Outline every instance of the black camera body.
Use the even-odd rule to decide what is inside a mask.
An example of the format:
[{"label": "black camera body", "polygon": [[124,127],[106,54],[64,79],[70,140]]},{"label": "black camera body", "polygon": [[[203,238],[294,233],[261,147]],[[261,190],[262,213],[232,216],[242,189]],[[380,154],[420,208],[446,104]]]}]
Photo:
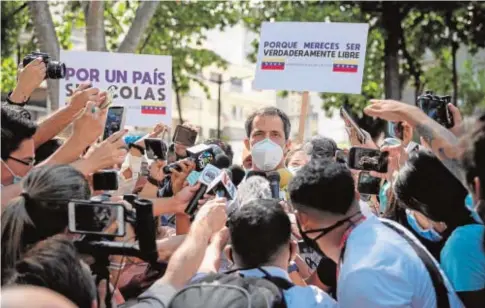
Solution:
[{"label": "black camera body", "polygon": [[450,128],[454,126],[454,120],[452,115],[447,105],[451,102],[451,96],[440,96],[434,95],[433,91],[425,91],[425,94],[423,94],[417,98],[416,105],[431,118],[436,121],[441,125],[447,128]]},{"label": "black camera body", "polygon": [[61,79],[65,77],[66,71],[66,67],[64,63],[57,61],[53,61],[50,56],[46,53],[40,52],[32,52],[24,57],[23,62],[23,67],[27,66],[31,62],[37,58],[41,57],[46,66],[46,75],[44,79]]}]

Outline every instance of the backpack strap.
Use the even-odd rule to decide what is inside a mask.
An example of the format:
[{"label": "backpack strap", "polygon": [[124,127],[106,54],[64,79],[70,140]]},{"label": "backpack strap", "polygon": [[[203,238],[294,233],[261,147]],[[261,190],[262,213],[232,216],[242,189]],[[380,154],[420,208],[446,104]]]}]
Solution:
[{"label": "backpack strap", "polygon": [[420,246],[403,231],[388,221],[380,220],[386,226],[393,230],[406,240],[414,250],[418,256],[424,264],[429,274],[433,284],[435,290],[435,294],[437,303],[437,308],[450,308],[448,293],[443,277],[440,272],[438,268],[430,255]]}]

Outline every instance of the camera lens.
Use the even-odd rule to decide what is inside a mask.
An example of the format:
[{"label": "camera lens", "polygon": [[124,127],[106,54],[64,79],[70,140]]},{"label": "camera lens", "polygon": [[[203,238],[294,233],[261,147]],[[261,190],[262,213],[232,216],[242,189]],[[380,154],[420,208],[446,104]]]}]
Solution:
[{"label": "camera lens", "polygon": [[50,61],[47,66],[46,74],[47,78],[52,79],[61,79],[65,77],[66,72],[66,68],[65,64],[58,61]]}]

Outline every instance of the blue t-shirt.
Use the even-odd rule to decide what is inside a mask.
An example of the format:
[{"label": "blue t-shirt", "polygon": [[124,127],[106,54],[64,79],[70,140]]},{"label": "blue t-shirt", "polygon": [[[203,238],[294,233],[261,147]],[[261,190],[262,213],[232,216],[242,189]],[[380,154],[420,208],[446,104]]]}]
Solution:
[{"label": "blue t-shirt", "polygon": [[485,260],[484,241],[485,225],[473,224],[457,228],[451,235],[447,241],[441,252],[441,262],[442,268],[451,282],[457,292],[477,291],[485,288]]}]

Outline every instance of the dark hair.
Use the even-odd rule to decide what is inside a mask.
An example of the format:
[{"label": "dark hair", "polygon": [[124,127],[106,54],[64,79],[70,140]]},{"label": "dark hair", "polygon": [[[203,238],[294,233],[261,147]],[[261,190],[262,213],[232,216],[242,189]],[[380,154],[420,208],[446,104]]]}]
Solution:
[{"label": "dark hair", "polygon": [[69,299],[79,307],[91,307],[93,300],[97,300],[97,293],[95,283],[87,265],[83,267],[77,252],[72,242],[63,236],[57,236],[40,242],[27,252],[24,258],[15,264],[15,271],[9,279],[8,284],[40,286],[55,291]]},{"label": "dark hair", "polygon": [[468,184],[473,190],[474,188],[473,181],[475,177],[479,178],[481,185],[481,189],[480,193],[482,200],[485,200],[485,112],[478,119],[473,129],[468,135],[466,141],[466,147],[462,158],[462,162]]},{"label": "dark hair", "polygon": [[7,160],[12,152],[16,151],[24,140],[32,138],[36,131],[36,124],[22,116],[20,113],[11,108],[6,106],[1,106],[1,156],[2,160]]},{"label": "dark hair", "polygon": [[42,162],[48,158],[53,154],[61,147],[63,143],[62,139],[56,138],[54,138],[44,143],[36,149],[35,153],[36,163],[37,164],[41,163]]},{"label": "dark hair", "polygon": [[258,110],[251,114],[247,119],[245,123],[245,127],[247,136],[249,138],[252,130],[253,122],[256,116],[277,116],[281,119],[283,126],[286,141],[288,140],[290,135],[291,129],[291,123],[289,117],[281,110],[275,107],[265,107]]},{"label": "dark hair", "polygon": [[233,249],[240,259],[243,267],[251,268],[266,265],[271,262],[283,246],[289,244],[291,233],[291,224],[287,214],[277,200],[273,199],[258,199],[249,202],[235,211],[229,216],[228,223]]},{"label": "dark hair", "polygon": [[312,210],[328,212],[338,214],[346,214],[354,202],[355,186],[354,181],[350,171],[344,164],[338,163],[331,159],[313,159],[298,172],[292,179],[289,184],[288,189],[293,205],[304,212],[307,210]]},{"label": "dark hair", "polygon": [[86,200],[91,197],[91,191],[88,183],[83,174],[71,166],[67,165],[57,165],[34,168],[22,182],[23,194],[9,202],[1,216],[1,242],[2,270],[10,268],[19,260],[30,245],[64,231],[68,224],[68,211],[67,206],[69,199],[77,199]]},{"label": "dark hair", "polygon": [[307,142],[304,147],[306,154],[311,156],[312,159],[317,158],[334,158],[338,148],[336,143],[333,139],[317,135],[311,138],[310,142]]},{"label": "dark hair", "polygon": [[394,182],[394,191],[398,200],[407,208],[420,212],[430,219],[437,222],[444,222],[449,226],[455,227],[466,223],[471,222],[470,213],[464,206],[464,201],[467,194],[467,190],[463,186],[432,152],[422,149],[411,153],[408,160],[400,170]]},{"label": "dark hair", "polygon": [[213,144],[219,146],[230,160],[232,165],[232,163],[234,155],[234,153],[230,144],[223,141],[219,139],[214,139],[209,139],[204,142],[204,144],[209,145]]}]

